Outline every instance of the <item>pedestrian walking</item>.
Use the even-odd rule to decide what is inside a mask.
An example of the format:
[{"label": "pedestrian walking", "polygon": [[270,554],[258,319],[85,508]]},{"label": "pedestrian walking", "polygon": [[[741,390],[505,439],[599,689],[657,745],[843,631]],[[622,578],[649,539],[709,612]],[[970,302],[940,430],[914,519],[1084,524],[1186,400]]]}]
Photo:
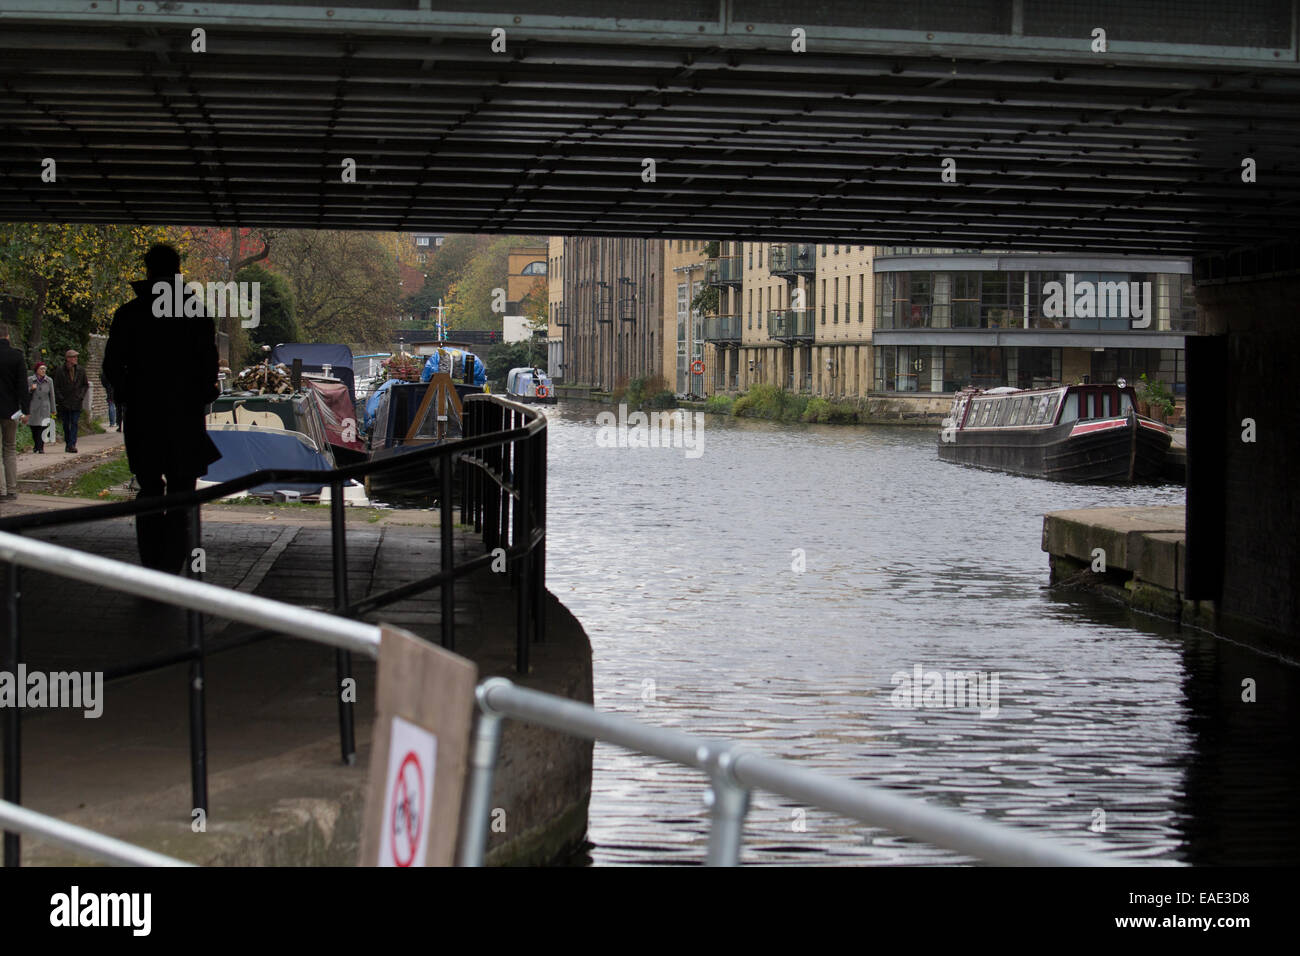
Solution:
[{"label": "pedestrian walking", "polygon": [[[221,455],[206,431],[205,408],[219,395],[216,331],[211,317],[184,315],[181,308],[162,310],[175,317],[162,318],[154,309],[154,283],[166,282],[168,296],[173,288],[183,288],[178,253],[170,246],[157,244],[145,254],[146,280],[131,282],[137,296],[115,312],[105,350],[103,380],[112,385],[122,425],[128,463],[139,484],[139,498],[180,495],[194,491],[196,482]],[[183,569],[189,558],[186,529],[188,508],[172,508],[161,514],[137,515],[136,526],[140,558],[144,566],[175,573]],[[160,385],[158,368],[164,364],[176,372],[165,389]]]},{"label": "pedestrian walking", "polygon": [[103,379],[101,372],[101,384],[104,389],[107,407],[108,421],[109,427],[117,426],[117,431],[121,432],[121,426],[118,417],[114,393],[111,384]]},{"label": "pedestrian walking", "polygon": [[53,382],[49,375],[46,362],[37,362],[34,375],[29,384],[29,399],[28,420],[32,435],[34,452],[44,454],[46,428],[51,428],[51,434],[56,401]]},{"label": "pedestrian walking", "polygon": [[66,453],[78,453],[77,442],[79,420],[83,403],[89,388],[89,383],[85,372],[78,364],[79,353],[74,349],[69,349],[65,354],[65,363],[57,368],[53,375],[53,381],[59,418],[63,424]]},{"label": "pedestrian walking", "polygon": [[3,483],[0,493],[7,499],[17,498],[18,480],[16,438],[19,420],[26,422],[29,399],[26,378],[26,363],[21,351],[11,346],[9,326],[0,324],[0,446],[0,453],[3,463],[0,473]]}]

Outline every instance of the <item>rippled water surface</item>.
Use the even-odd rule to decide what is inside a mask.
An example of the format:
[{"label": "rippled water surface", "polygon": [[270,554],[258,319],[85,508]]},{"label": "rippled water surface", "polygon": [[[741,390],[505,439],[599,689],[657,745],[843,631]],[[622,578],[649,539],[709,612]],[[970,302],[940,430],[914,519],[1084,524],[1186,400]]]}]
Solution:
[{"label": "rippled water surface", "polygon": [[[583,622],[593,644],[596,706],[694,733],[731,737],[837,775],[892,788],[1123,857],[1165,863],[1297,861],[1295,711],[1287,702],[1300,698],[1296,669],[1239,647],[1139,615],[1103,600],[1048,591],[1048,558],[1039,548],[1046,511],[1101,506],[1183,504],[1182,487],[1101,488],[1053,483],[941,464],[929,429],[781,425],[708,417],[703,455],[692,461],[681,450],[597,448],[593,406],[559,406],[550,429],[548,586]],[[702,777],[695,772],[603,746],[597,746],[589,829],[595,864],[700,862],[708,839]],[[960,857],[758,792],[746,823],[745,861],[781,863],[934,863]],[[895,707],[893,676],[922,670],[973,671],[998,676],[997,710]],[[1256,680],[1261,699],[1252,706],[1239,701],[1243,678]],[[806,571],[791,570],[801,548]]]}]

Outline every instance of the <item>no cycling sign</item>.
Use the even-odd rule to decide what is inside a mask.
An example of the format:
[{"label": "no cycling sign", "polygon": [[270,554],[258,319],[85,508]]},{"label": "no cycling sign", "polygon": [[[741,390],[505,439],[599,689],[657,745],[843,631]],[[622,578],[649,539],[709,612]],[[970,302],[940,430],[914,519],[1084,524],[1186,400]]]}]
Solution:
[{"label": "no cycling sign", "polygon": [[382,866],[419,867],[425,866],[428,828],[431,815],[438,740],[435,735],[399,717],[393,716],[392,723],[380,850],[378,864]]},{"label": "no cycling sign", "polygon": [[383,625],[375,683],[375,715],[359,854],[360,865],[406,868],[453,865],[459,841],[460,812],[466,776],[470,734],[475,708],[476,667],[472,662],[401,629]]}]

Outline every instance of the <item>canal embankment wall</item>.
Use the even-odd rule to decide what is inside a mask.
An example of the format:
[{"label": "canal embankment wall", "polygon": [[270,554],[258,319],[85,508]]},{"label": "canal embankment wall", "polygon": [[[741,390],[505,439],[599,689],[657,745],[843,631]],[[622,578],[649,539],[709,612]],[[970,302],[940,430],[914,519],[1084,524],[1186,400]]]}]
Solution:
[{"label": "canal embankment wall", "polygon": [[1090,508],[1046,513],[1043,521],[1041,549],[1049,555],[1051,585],[1097,592],[1127,604],[1134,609],[1173,620],[1181,626],[1194,627],[1235,640],[1272,654],[1295,658],[1295,650],[1285,635],[1226,618],[1214,601],[1188,599],[1186,581],[1187,555],[1185,507],[1179,506]]},{"label": "canal embankment wall", "polygon": [[[734,406],[746,393],[735,395],[719,395],[703,401],[678,400],[675,407],[724,416],[746,417],[777,421],[851,425],[858,424],[939,427],[951,408],[951,396],[879,396],[831,399],[778,390],[766,385],[770,393],[779,393],[784,400],[753,402],[737,413]],[[562,400],[589,402],[595,404],[618,405],[617,394],[584,386],[556,385],[556,396]]]}]

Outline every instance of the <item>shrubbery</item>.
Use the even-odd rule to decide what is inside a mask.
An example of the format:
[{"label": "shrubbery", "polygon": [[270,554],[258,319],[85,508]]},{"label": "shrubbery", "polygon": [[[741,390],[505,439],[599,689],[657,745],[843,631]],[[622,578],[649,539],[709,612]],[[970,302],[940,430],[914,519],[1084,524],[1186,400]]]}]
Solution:
[{"label": "shrubbery", "polygon": [[752,386],[749,390],[733,400],[725,396],[712,396],[706,405],[710,411],[725,411],[728,405],[735,416],[762,418],[776,421],[791,422],[800,421],[812,423],[852,424],[860,421],[858,404],[792,393],[773,385],[760,384]]},{"label": "shrubbery", "polygon": [[638,408],[647,407],[653,409],[673,408],[677,406],[676,397],[662,377],[652,376],[634,379],[624,387],[616,389],[612,394],[613,404],[625,404],[630,408]]},{"label": "shrubbery", "polygon": [[705,404],[706,411],[710,413],[729,415],[733,413],[733,407],[736,401],[733,397],[726,395],[712,395],[707,398]]}]

